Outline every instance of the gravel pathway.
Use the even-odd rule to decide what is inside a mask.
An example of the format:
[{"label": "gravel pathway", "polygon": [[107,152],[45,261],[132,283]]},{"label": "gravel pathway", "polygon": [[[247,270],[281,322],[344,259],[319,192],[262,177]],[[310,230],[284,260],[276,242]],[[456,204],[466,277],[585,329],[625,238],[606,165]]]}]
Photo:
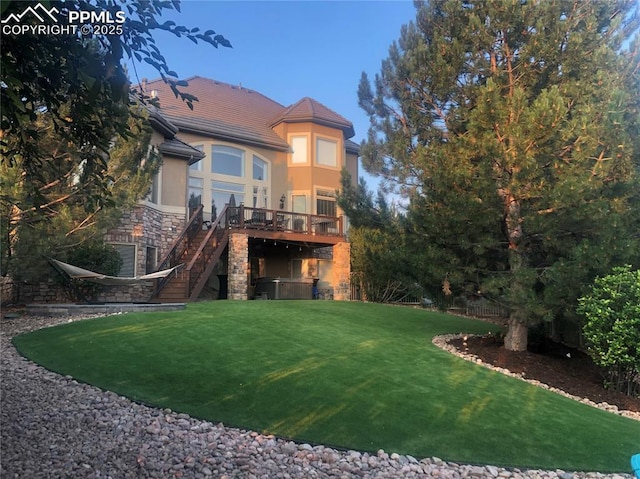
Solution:
[{"label": "gravel pathway", "polygon": [[573,473],[564,471],[508,470],[492,466],[463,465],[445,462],[437,458],[421,459],[380,451],[376,454],[336,450],[329,447],[300,444],[270,436],[194,419],[187,415],[148,407],[51,372],[21,357],[9,341],[15,334],[86,317],[49,318],[24,316],[19,318],[0,320],[0,401],[0,477],[5,478],[246,478],[408,478],[508,478],[571,479],[593,478],[632,479],[628,474]]}]

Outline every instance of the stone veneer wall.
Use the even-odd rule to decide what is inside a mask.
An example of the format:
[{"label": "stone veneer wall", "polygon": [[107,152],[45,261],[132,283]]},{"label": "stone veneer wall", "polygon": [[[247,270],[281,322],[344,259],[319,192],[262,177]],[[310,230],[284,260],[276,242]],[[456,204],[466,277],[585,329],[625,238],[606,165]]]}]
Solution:
[{"label": "stone veneer wall", "polygon": [[[113,243],[132,244],[136,245],[136,275],[146,274],[146,246],[158,248],[158,260],[164,256],[177,238],[186,224],[185,215],[169,213],[164,213],[147,205],[138,205],[130,211],[123,214],[118,226],[108,231],[104,238],[106,242]],[[56,273],[52,270],[52,278],[39,283],[15,283],[9,278],[2,278],[2,304],[49,303],[69,302],[70,299],[64,290],[53,278]],[[101,286],[99,292],[89,300],[99,302],[146,302],[152,298],[156,282],[150,281],[131,285],[111,286]]]},{"label": "stone veneer wall", "polygon": [[250,265],[248,251],[248,235],[241,233],[231,233],[229,240],[228,277],[228,299],[233,300],[248,300],[248,292],[250,269]]},{"label": "stone veneer wall", "polygon": [[109,231],[105,236],[105,242],[112,243],[136,244],[136,275],[146,274],[146,247],[156,247],[158,252],[157,262],[168,252],[173,243],[179,236],[186,224],[185,215],[170,213],[164,213],[147,205],[138,205],[130,211],[123,214],[118,226]]},{"label": "stone veneer wall", "polygon": [[[53,303],[66,303],[73,301],[59,284],[52,279],[38,283],[15,283],[9,278],[3,278],[2,285],[2,304]],[[155,286],[153,280],[130,285],[112,286],[99,286],[98,292],[92,297],[85,299],[92,302],[107,302],[112,303],[121,302],[145,302],[151,299]]]},{"label": "stone veneer wall", "polygon": [[334,292],[333,296],[334,300],[350,300],[350,243],[346,242],[342,242],[333,246],[333,286]]}]

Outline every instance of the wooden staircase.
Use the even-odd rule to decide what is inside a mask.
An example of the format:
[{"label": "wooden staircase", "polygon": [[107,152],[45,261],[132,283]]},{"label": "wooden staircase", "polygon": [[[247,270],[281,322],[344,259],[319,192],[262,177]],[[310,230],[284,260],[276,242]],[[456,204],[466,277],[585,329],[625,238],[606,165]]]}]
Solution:
[{"label": "wooden staircase", "polygon": [[220,222],[226,213],[226,206],[216,220],[207,229],[203,229],[202,212],[202,205],[195,213],[161,264],[159,269],[183,265],[177,273],[159,282],[153,300],[162,303],[195,301],[206,284],[209,277],[228,244],[228,230],[220,228]]},{"label": "wooden staircase", "polygon": [[[166,303],[173,302],[184,302],[188,300],[189,275],[185,273],[187,268],[183,267],[168,281],[155,297],[158,302]],[[194,237],[181,256],[178,264],[183,263],[186,265],[190,263],[207,234],[207,230],[200,230]]]}]

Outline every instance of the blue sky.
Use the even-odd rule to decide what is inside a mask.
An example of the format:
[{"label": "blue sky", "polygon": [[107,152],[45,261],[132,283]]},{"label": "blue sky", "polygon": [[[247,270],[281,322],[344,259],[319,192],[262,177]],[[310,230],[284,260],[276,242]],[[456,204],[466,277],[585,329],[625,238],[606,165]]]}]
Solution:
[{"label": "blue sky", "polygon": [[[399,38],[401,26],[416,18],[413,2],[406,0],[384,1],[204,1],[186,0],[182,2],[182,12],[163,17],[189,27],[198,27],[203,31],[211,29],[225,36],[234,47],[216,49],[205,43],[196,45],[187,39],[161,33],[155,35],[157,43],[169,66],[183,78],[198,75],[253,89],[286,106],[291,105],[306,96],[314,98],[353,122],[356,134],[352,139],[358,143],[367,136],[368,119],[357,103],[357,90],[361,72],[366,71],[372,79],[380,70],[382,60],[386,58],[390,44]],[[136,67],[139,78],[155,79],[159,76],[151,66],[139,63]],[[365,177],[370,188],[375,188],[377,182],[361,170],[360,175]]]}]

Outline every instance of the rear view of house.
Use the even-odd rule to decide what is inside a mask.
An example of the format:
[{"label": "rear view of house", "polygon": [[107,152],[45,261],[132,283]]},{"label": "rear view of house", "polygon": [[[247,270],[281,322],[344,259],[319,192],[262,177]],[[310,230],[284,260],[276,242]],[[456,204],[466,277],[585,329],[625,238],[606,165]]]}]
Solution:
[{"label": "rear view of house", "polygon": [[195,300],[199,298],[262,299],[315,296],[343,300],[349,296],[349,245],[346,239],[347,221],[335,202],[343,168],[356,180],[358,176],[358,145],[348,139],[354,136],[352,123],[314,99],[304,98],[287,108],[254,90],[193,76],[184,91],[197,97],[192,110],[161,81],[143,82],[145,93],[159,101],[159,107],[151,112],[150,120],[154,129],[153,143],[162,155],[163,162],[148,197],[122,219],[121,226],[107,233],[106,240],[114,246],[123,258],[122,276],[136,276],[179,264],[185,265],[154,293],[152,299],[159,301]]}]

